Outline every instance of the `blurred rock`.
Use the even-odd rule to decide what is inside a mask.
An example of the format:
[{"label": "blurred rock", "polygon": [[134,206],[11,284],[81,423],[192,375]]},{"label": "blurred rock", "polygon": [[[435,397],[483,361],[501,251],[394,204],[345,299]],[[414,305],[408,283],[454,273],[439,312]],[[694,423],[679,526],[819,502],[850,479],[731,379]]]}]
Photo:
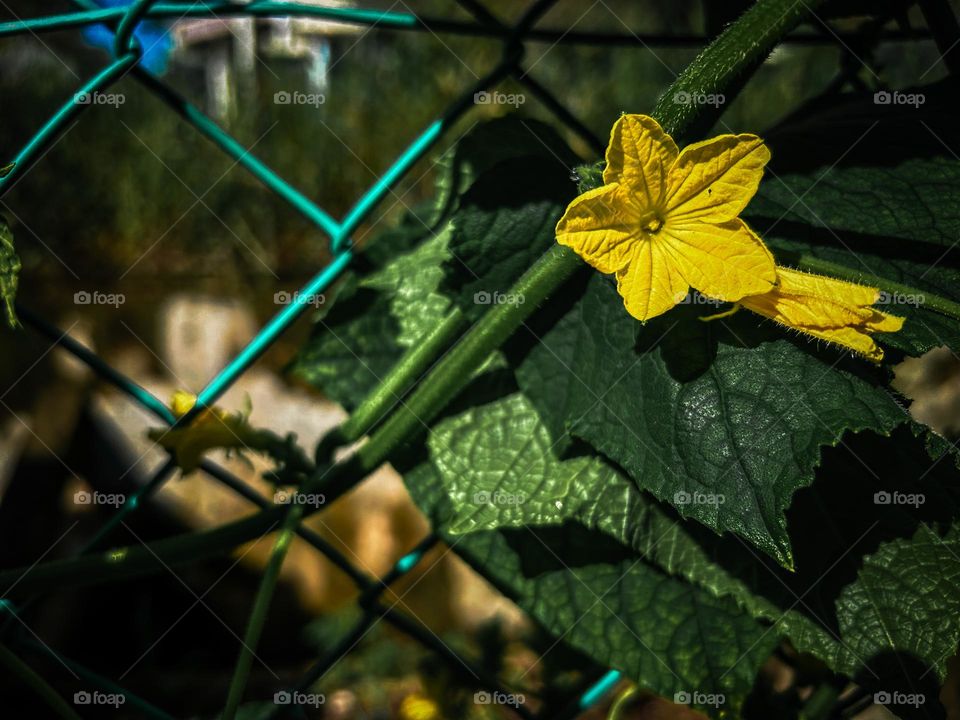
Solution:
[{"label": "blurred rock", "polygon": [[254,316],[243,303],[189,294],[173,295],[160,309],[160,354],[167,369],[182,389],[196,392],[234,357],[255,334],[258,328]]},{"label": "blurred rock", "polygon": [[960,359],[949,349],[945,347],[932,350],[918,358],[908,358],[895,368],[896,375],[892,385],[896,390],[912,400],[910,411],[915,420],[928,425],[941,434],[952,439],[960,435]]}]

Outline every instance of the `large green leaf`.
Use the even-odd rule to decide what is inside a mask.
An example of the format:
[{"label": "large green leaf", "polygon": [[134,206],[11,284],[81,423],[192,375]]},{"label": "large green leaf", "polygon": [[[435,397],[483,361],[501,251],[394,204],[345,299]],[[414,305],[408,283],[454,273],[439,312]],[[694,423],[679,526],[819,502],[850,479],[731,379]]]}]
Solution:
[{"label": "large green leaf", "polygon": [[411,250],[433,234],[435,226],[443,223],[433,222],[434,208],[432,201],[428,201],[407,210],[396,225],[383,230],[364,243],[356,266],[368,265],[371,271],[382,267],[400,254]]},{"label": "large green leaf", "polygon": [[557,164],[568,169],[574,167],[580,161],[554,129],[545,123],[515,115],[508,115],[478,124],[458,142],[452,153],[447,154],[440,160],[441,172],[437,182],[438,196],[438,206],[448,213],[457,208],[461,197],[481,174],[503,161],[513,158],[550,158]]},{"label": "large green leaf", "polygon": [[[609,464],[594,456],[558,460],[549,433],[526,396],[517,393],[492,403],[475,407],[437,424],[427,444],[451,513],[444,518],[446,532],[452,535],[509,528],[559,526],[572,522],[602,533],[633,550],[670,575],[682,577],[719,596],[731,596],[755,618],[778,624],[775,635],[795,638],[805,649],[814,650],[822,657],[833,657],[840,651],[832,635],[809,617],[758,595],[739,577],[714,561],[692,533],[694,524],[676,517]],[[742,559],[754,567],[748,576],[767,572],[744,550]]]},{"label": "large green leaf", "polygon": [[518,383],[540,412],[556,439],[566,432],[583,439],[625,469],[639,487],[674,505],[681,515],[695,519],[718,532],[733,531],[788,566],[793,562],[784,513],[797,489],[811,484],[822,446],[839,444],[846,432],[871,429],[884,434],[907,419],[905,412],[860,362],[845,363],[834,353],[818,354],[810,343],[795,344],[756,317],[743,312],[728,321],[700,322],[689,305],[642,326],[625,312],[612,284],[595,275],[581,301],[534,345],[518,370]]},{"label": "large green leaf", "polygon": [[445,509],[441,522],[448,537],[502,530],[579,527],[602,533],[630,549],[668,575],[685,580],[717,597],[728,597],[752,617],[772,626],[771,635],[789,638],[799,650],[816,655],[838,671],[852,675],[882,673],[876,655],[883,651],[914,655],[943,674],[942,657],[924,650],[923,642],[947,653],[960,636],[952,624],[941,637],[920,629],[918,620],[905,627],[902,636],[852,616],[850,599],[875,596],[866,568],[879,564],[869,553],[891,541],[911,548],[883,566],[894,577],[904,577],[891,588],[902,612],[935,607],[947,612],[952,601],[931,602],[927,597],[933,590],[951,598],[960,590],[960,580],[946,563],[937,577],[912,577],[911,566],[928,568],[954,549],[955,540],[938,538],[926,524],[925,544],[907,540],[921,523],[948,525],[957,512],[956,474],[948,464],[930,460],[909,428],[900,429],[895,440],[858,435],[851,447],[832,448],[822,467],[821,480],[803,492],[789,514],[790,535],[798,544],[798,570],[791,573],[770,565],[744,543],[733,538],[713,539],[693,522],[683,520],[644,493],[614,468],[594,457],[555,458],[547,430],[526,398],[516,394],[469,409],[438,424],[428,443]]},{"label": "large green leaf", "polygon": [[718,707],[703,707],[708,712],[735,712],[752,686],[757,669],[775,645],[778,637],[743,612],[731,598],[720,598],[667,575],[600,536],[576,526],[536,530],[528,529],[480,532],[451,536],[444,529],[452,510],[438,473],[428,462],[403,473],[410,492],[459,555],[463,556],[550,632],[601,663],[616,667],[641,684],[669,697],[681,692],[707,694],[723,694],[725,702]]},{"label": "large green leaf", "polygon": [[531,525],[558,525],[568,520],[576,520],[588,528],[600,530],[629,545],[635,537],[639,550],[647,545],[638,536],[645,535],[645,517],[649,504],[642,499],[641,493],[610,466],[597,457],[581,457],[560,461],[552,452],[553,441],[532,405],[522,394],[514,394],[495,402],[476,407],[439,423],[432,431],[428,443],[432,461],[439,473],[454,513],[446,522],[446,529],[453,534]]},{"label": "large green leaf", "polygon": [[0,292],[5,308],[7,322],[11,327],[15,327],[19,324],[15,314],[14,303],[16,296],[21,266],[20,260],[15,250],[12,232],[4,219],[0,217]]},{"label": "large green leaf", "polygon": [[956,652],[960,634],[960,526],[955,526],[943,537],[926,525],[921,525],[912,538],[895,540],[881,545],[878,551],[866,558],[856,580],[842,592],[837,604],[841,631],[850,651],[847,667],[841,669],[853,675],[859,664],[854,658],[874,659],[889,654],[919,659],[925,667],[934,668],[941,683],[946,675],[946,660]]}]

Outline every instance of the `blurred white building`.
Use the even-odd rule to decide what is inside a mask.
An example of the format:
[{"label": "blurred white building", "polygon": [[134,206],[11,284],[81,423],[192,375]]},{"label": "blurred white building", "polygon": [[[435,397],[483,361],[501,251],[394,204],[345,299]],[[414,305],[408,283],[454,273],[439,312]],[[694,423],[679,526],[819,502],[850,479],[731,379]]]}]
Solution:
[{"label": "blurred white building", "polygon": [[[172,30],[176,45],[174,57],[179,65],[199,69],[204,75],[207,109],[214,117],[227,119],[237,108],[238,95],[242,92],[256,92],[257,63],[262,63],[269,73],[268,61],[283,60],[302,63],[307,81],[305,92],[326,93],[331,53],[331,40],[337,36],[359,35],[362,27],[314,18],[299,17],[265,18],[239,17],[200,20],[187,19],[176,22]],[[355,6],[350,0],[299,0],[300,3],[333,8],[345,8]]]}]

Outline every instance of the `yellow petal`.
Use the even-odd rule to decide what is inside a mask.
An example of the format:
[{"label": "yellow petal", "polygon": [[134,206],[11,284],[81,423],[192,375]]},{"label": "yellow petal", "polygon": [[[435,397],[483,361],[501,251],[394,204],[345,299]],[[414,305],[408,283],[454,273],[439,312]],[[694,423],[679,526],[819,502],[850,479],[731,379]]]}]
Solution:
[{"label": "yellow petal", "polygon": [[852,326],[861,326],[867,321],[872,313],[864,313],[862,309],[855,306],[846,306],[841,303],[813,297],[785,294],[776,290],[769,293],[742,298],[740,303],[743,307],[775,320],[782,324],[799,329],[816,328],[823,330]]},{"label": "yellow petal", "polygon": [[826,276],[807,273],[789,268],[778,267],[778,280],[781,292],[834,300],[850,305],[871,306],[879,300],[880,292],[877,288],[861,285]]},{"label": "yellow petal", "polygon": [[726,134],[685,147],[668,174],[666,204],[667,218],[688,220],[697,219],[715,223],[727,221],[739,215],[755,193],[763,174],[763,169],[770,157],[770,152],[761,138],[751,134],[732,135]]},{"label": "yellow petal", "polygon": [[634,201],[627,189],[617,184],[610,184],[586,192],[573,200],[556,227],[556,236],[559,243],[573,249],[587,262],[602,273],[613,274],[628,264],[635,248],[637,238],[641,235],[638,211]]},{"label": "yellow petal", "polygon": [[826,311],[832,313],[826,324],[825,319],[821,314],[825,311],[821,301],[813,300],[807,306],[799,296],[779,296],[775,291],[764,295],[747,297],[740,301],[741,306],[766,317],[784,326],[789,327],[811,336],[843,346],[875,362],[880,362],[883,357],[883,352],[870,336],[859,315],[850,312],[847,316],[852,320],[849,324],[841,323],[838,318],[843,314],[840,305],[831,304]]},{"label": "yellow petal", "polygon": [[664,250],[671,256],[687,283],[709,297],[726,301],[737,301],[746,296],[770,292],[774,287],[776,272],[774,259],[760,238],[739,217],[720,224],[711,224],[695,221],[688,223],[677,223],[669,220],[656,236],[655,242],[664,246]]},{"label": "yellow petal", "polygon": [[193,394],[182,390],[178,390],[174,392],[171,403],[171,408],[174,415],[177,418],[181,417],[191,410],[196,403],[197,397]]},{"label": "yellow petal", "polygon": [[606,166],[603,175],[605,185],[616,182],[628,187],[638,196],[638,200],[647,208],[661,207],[667,187],[667,177],[669,170],[679,156],[678,148],[672,139],[653,118],[645,115],[629,114],[620,117],[614,125],[606,154]]},{"label": "yellow petal", "polygon": [[[234,414],[214,407],[203,409],[189,426],[174,428],[157,429],[149,431],[149,437],[174,454],[177,462],[185,474],[198,468],[205,453],[213,448],[242,449],[256,444],[256,432],[241,414]],[[192,409],[196,403],[196,395],[179,390],[174,393],[170,407],[175,417],[180,418]]]},{"label": "yellow petal", "polygon": [[883,351],[869,335],[874,332],[896,332],[902,328],[905,319],[882,312],[870,306],[880,297],[878,289],[823,276],[805,273],[787,268],[777,267],[778,286],[769,293],[747,297],[740,301],[740,305],[777,322],[817,338],[841,345],[875,362],[883,360]]},{"label": "yellow petal", "polygon": [[817,275],[783,267],[777,267],[778,285],[774,293],[747,299],[743,305],[762,314],[777,314],[776,321],[796,327],[838,328],[850,325],[862,325],[866,327],[873,323],[885,323],[884,315],[870,306],[879,299],[879,289],[824,276]]},{"label": "yellow petal", "polygon": [[881,362],[884,356],[883,349],[879,347],[869,335],[854,327],[844,327],[842,328],[832,328],[823,330],[813,329],[805,329],[804,332],[818,338],[847,348],[875,363]]},{"label": "yellow petal", "polygon": [[865,325],[866,328],[873,332],[887,333],[900,331],[904,326],[905,318],[888,314],[880,311],[875,311],[874,315]]},{"label": "yellow petal", "polygon": [[645,240],[639,243],[630,263],[627,267],[616,273],[618,291],[623,298],[625,307],[630,315],[641,321],[646,321],[669,310],[679,303],[687,294],[689,286],[671,259],[657,241]]}]

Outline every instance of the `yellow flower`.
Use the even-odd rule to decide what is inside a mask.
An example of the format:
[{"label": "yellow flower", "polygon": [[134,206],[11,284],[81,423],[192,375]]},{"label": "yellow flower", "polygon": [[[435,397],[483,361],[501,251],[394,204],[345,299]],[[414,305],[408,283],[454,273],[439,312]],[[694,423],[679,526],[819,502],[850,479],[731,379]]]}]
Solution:
[{"label": "yellow flower", "polygon": [[782,325],[793,328],[814,337],[846,347],[874,362],[881,362],[884,352],[874,341],[870,334],[877,332],[897,332],[903,327],[904,319],[878,310],[872,307],[880,297],[880,289],[782,267],[777,267],[778,284],[775,289],[767,293],[743,298],[739,303],[743,307],[773,320]]},{"label": "yellow flower", "polygon": [[[157,429],[149,431],[149,437],[174,454],[178,466],[187,474],[199,467],[203,454],[210,449],[220,448],[241,450],[247,448],[258,448],[263,444],[261,433],[249,425],[246,417],[240,413],[229,413],[218,408],[204,408],[187,427],[172,429]],[[183,391],[176,391],[170,405],[175,418],[181,418],[196,404],[196,395]]]},{"label": "yellow flower", "polygon": [[603,186],[580,195],[569,206],[556,228],[558,242],[575,250],[584,260],[602,273],[614,274],[627,311],[642,322],[670,310],[686,296],[691,286],[710,298],[735,302],[747,296],[771,291],[776,278],[774,260],[764,243],[738,216],[755,193],[770,155],[762,140],[753,134],[723,135],[688,146],[682,152],[654,119],[644,115],[624,115],[614,124],[607,152]]}]

